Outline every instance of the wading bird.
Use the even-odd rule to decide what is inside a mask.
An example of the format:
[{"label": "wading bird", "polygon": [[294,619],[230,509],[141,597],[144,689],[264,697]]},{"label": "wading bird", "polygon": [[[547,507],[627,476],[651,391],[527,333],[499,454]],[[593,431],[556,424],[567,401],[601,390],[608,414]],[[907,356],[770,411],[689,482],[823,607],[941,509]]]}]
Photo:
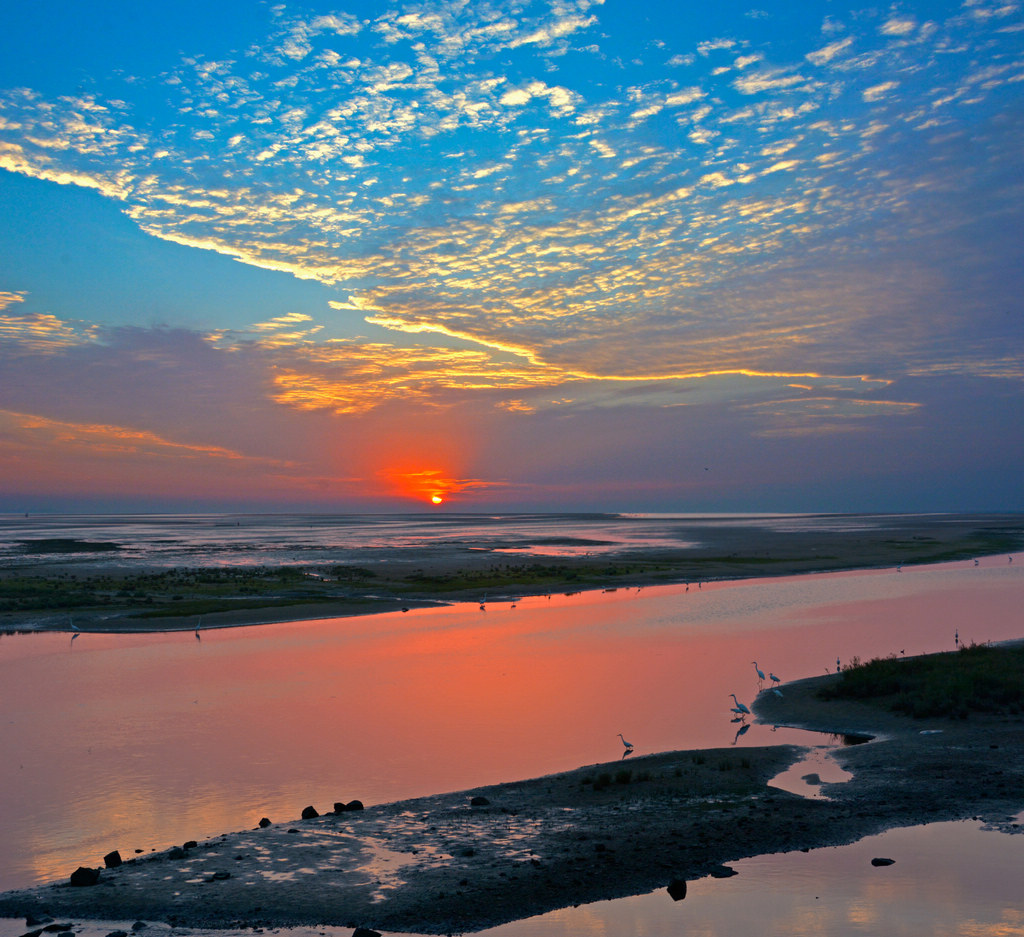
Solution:
[{"label": "wading bird", "polygon": [[618,736],[622,742],[626,750],[631,750],[635,747],[631,743],[624,739],[623,735],[620,733],[618,733]]},{"label": "wading bird", "polygon": [[755,667],[755,671],[758,677],[759,683],[759,690],[765,679],[765,675],[758,665],[756,661],[752,661],[753,666]]},{"label": "wading bird", "polygon": [[770,680],[775,684],[781,683],[781,679],[772,672],[769,675]]},{"label": "wading bird", "polygon": [[743,703],[738,701],[738,700],[734,692],[730,694],[736,705],[731,711],[741,714],[747,715],[751,715],[749,708]]}]

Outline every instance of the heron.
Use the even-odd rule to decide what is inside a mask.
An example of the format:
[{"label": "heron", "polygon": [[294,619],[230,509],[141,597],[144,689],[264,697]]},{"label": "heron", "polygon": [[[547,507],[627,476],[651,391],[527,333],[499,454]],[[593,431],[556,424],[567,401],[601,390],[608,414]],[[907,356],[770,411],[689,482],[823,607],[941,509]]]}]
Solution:
[{"label": "heron", "polygon": [[765,675],[763,671],[759,668],[756,661],[751,661],[754,667],[758,677],[759,683],[759,689],[765,679]]},{"label": "heron", "polygon": [[735,707],[732,711],[750,716],[751,713],[748,707],[737,699],[735,693],[731,693],[730,696],[734,699]]},{"label": "heron", "polygon": [[623,737],[622,733],[618,733],[618,736],[622,742],[626,750],[631,750],[635,747]]},{"label": "heron", "polygon": [[776,675],[772,672],[770,672],[769,677],[773,684],[781,684],[781,679]]}]

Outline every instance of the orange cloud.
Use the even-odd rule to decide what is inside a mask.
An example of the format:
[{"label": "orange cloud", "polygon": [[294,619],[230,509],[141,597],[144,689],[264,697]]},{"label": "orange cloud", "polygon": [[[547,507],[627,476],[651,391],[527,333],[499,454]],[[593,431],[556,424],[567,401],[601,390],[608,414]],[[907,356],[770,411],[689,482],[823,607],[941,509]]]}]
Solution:
[{"label": "orange cloud", "polygon": [[379,475],[391,490],[387,493],[414,500],[439,504],[448,501],[455,495],[471,492],[484,491],[507,487],[504,483],[472,478],[459,478],[450,476],[438,469],[407,470],[402,468],[388,468],[380,471]]}]

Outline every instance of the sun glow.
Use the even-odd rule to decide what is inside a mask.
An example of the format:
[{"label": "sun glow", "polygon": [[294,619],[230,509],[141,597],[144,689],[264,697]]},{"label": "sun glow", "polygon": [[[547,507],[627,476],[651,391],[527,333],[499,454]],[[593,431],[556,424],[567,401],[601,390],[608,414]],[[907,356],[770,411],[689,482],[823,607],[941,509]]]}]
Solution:
[{"label": "sun glow", "polygon": [[444,500],[443,497],[437,494],[431,495],[431,502],[436,505],[442,504]]}]

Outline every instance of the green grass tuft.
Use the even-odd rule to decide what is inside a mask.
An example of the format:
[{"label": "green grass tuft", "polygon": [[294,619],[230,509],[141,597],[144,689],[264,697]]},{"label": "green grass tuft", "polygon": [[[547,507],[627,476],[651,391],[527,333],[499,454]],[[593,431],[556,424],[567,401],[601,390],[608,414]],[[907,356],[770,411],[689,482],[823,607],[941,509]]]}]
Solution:
[{"label": "green grass tuft", "polygon": [[862,701],[917,718],[942,717],[965,719],[973,713],[999,713],[1018,714],[1024,711],[1024,647],[994,647],[983,644],[972,644],[954,652],[904,659],[893,656],[871,660],[863,665],[854,659],[837,683],[821,690],[818,695],[824,699],[852,699]]}]

